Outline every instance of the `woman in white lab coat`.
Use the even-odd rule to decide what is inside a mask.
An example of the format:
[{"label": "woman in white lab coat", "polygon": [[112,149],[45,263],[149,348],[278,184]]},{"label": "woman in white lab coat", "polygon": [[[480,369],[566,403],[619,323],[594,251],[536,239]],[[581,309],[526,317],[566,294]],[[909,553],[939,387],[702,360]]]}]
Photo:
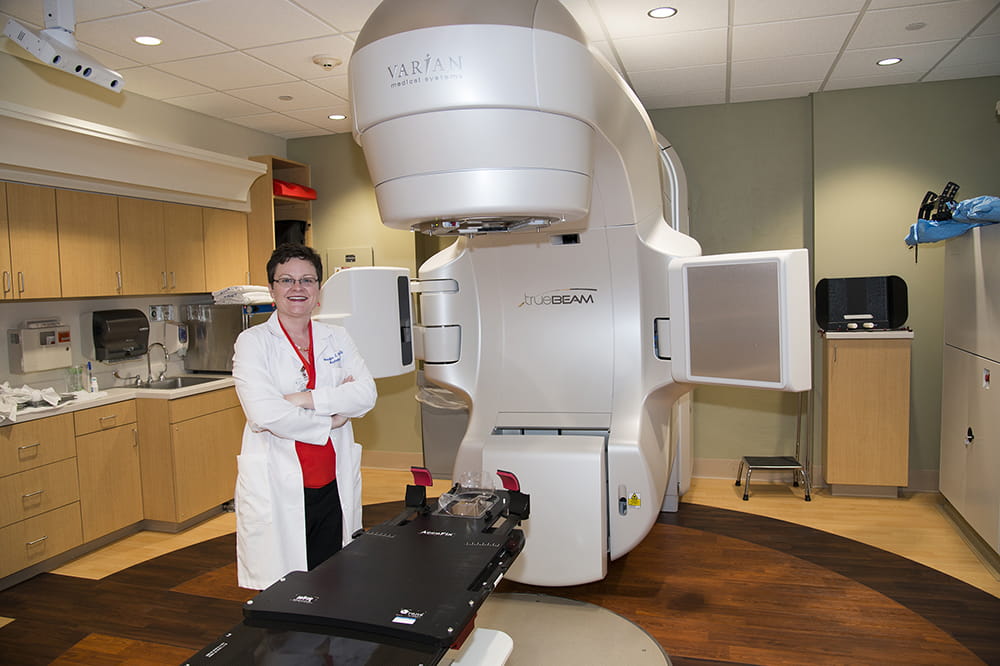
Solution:
[{"label": "woman in white lab coat", "polygon": [[312,569],[349,542],[361,525],[360,445],[354,442],[350,418],[361,417],[374,406],[376,395],[374,380],[345,329],[313,322],[311,316],[318,302],[323,267],[317,254],[307,246],[286,244],[276,248],[267,266],[269,285],[277,310],[266,323],[245,330],[236,341],[233,370],[236,388],[247,419],[240,456],[235,497],[237,524],[237,557],[239,586],[262,590],[290,571]]}]

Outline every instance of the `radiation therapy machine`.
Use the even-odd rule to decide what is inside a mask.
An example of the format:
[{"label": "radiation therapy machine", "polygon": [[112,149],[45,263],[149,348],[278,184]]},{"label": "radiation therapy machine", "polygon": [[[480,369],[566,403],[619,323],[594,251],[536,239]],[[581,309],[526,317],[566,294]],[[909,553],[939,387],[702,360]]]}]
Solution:
[{"label": "radiation therapy machine", "polygon": [[[323,288],[321,315],[347,327],[376,377],[407,373],[421,359],[427,380],[461,394],[469,405],[469,423],[457,454],[453,478],[480,477],[486,470],[509,469],[532,494],[532,516],[522,524],[527,544],[507,576],[522,583],[556,587],[602,580],[610,561],[631,551],[651,529],[666,494],[678,447],[670,419],[675,403],[696,384],[720,384],[792,391],[811,388],[808,257],[805,249],[701,256],[699,243],[674,227],[686,228],[682,171],[673,150],[662,152],[648,115],[624,80],[588,43],[572,15],[557,0],[384,0],[359,34],[349,70],[355,137],[365,156],[384,225],[455,238],[455,242],[425,262],[412,282],[401,268],[347,269],[332,276]],[[411,315],[410,293],[415,294],[417,318]]]},{"label": "radiation therapy machine", "polygon": [[[456,240],[421,266],[415,279],[396,267],[352,268],[337,272],[324,284],[318,318],[346,326],[376,378],[410,373],[421,360],[426,378],[463,396],[471,414],[454,466],[455,488],[476,488],[491,495],[488,479],[498,470],[517,478],[531,498],[530,513],[515,513],[516,542],[476,536],[497,529],[491,520],[448,527],[449,516],[405,521],[365,534],[311,573],[292,573],[245,607],[248,625],[293,631],[248,639],[281,643],[277,652],[334,648],[321,635],[335,624],[357,638],[446,641],[434,609],[473,608],[501,577],[532,585],[567,586],[601,580],[610,561],[626,554],[647,535],[667,497],[683,485],[674,407],[695,384],[721,384],[791,391],[810,389],[808,256],[802,249],[700,257],[700,245],[687,234],[683,172],[672,150],[662,151],[646,112],[622,78],[589,46],[571,14],[555,0],[384,0],[358,35],[349,73],[355,137],[364,151],[383,223],[394,228],[452,237]],[[405,576],[379,574],[364,563],[398,555]],[[229,634],[201,655],[206,659],[233,649]],[[373,613],[363,601],[366,589],[381,599]],[[423,585],[462,576],[458,588]],[[415,609],[410,587],[426,590]],[[420,560],[421,549],[439,549],[439,555]]]}]

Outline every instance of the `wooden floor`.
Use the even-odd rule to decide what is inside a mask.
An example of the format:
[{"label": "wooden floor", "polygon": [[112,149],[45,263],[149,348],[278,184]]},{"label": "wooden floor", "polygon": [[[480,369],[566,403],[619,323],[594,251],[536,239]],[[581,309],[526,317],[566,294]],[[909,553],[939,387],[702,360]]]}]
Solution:
[{"label": "wooden floor", "polygon": [[[885,501],[829,497],[820,490],[808,504],[789,485],[754,483],[748,503],[730,481],[696,480],[677,514],[662,514],[647,539],[627,556],[611,563],[606,580],[589,585],[555,589],[532,588],[504,581],[500,592],[540,591],[598,604],[634,621],[663,645],[675,665],[738,664],[1000,664],[1000,583],[971,552],[930,494]],[[51,574],[40,575],[0,594],[0,615],[15,619],[0,629],[0,664],[177,664],[240,621],[240,603],[252,594],[236,587],[231,516],[224,516],[185,534],[154,539],[139,535],[86,557]],[[408,474],[365,470],[366,525],[386,519],[398,509],[399,492]]]}]

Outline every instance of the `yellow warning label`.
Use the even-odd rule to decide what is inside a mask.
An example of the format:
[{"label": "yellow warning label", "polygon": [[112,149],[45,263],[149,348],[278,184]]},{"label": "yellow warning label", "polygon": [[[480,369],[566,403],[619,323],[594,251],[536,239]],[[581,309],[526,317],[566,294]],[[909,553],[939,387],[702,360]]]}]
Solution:
[{"label": "yellow warning label", "polygon": [[632,493],[628,499],[628,505],[632,507],[641,507],[641,499],[639,493]]}]

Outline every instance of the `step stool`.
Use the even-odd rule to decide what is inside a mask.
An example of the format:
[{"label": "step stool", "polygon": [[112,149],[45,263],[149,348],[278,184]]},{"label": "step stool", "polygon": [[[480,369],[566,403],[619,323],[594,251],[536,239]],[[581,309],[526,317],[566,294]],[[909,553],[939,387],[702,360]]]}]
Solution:
[{"label": "step stool", "polygon": [[[797,487],[801,478],[805,495],[805,501],[811,501],[811,487],[808,473],[805,466],[799,461],[801,442],[800,433],[805,392],[800,392],[799,397],[799,402],[797,418],[795,452],[795,456],[743,456],[740,462],[735,483],[736,486],[744,485],[743,501],[748,501],[750,480],[754,470],[787,470],[793,473],[793,486]],[[743,477],[745,469],[745,481]]]}]

